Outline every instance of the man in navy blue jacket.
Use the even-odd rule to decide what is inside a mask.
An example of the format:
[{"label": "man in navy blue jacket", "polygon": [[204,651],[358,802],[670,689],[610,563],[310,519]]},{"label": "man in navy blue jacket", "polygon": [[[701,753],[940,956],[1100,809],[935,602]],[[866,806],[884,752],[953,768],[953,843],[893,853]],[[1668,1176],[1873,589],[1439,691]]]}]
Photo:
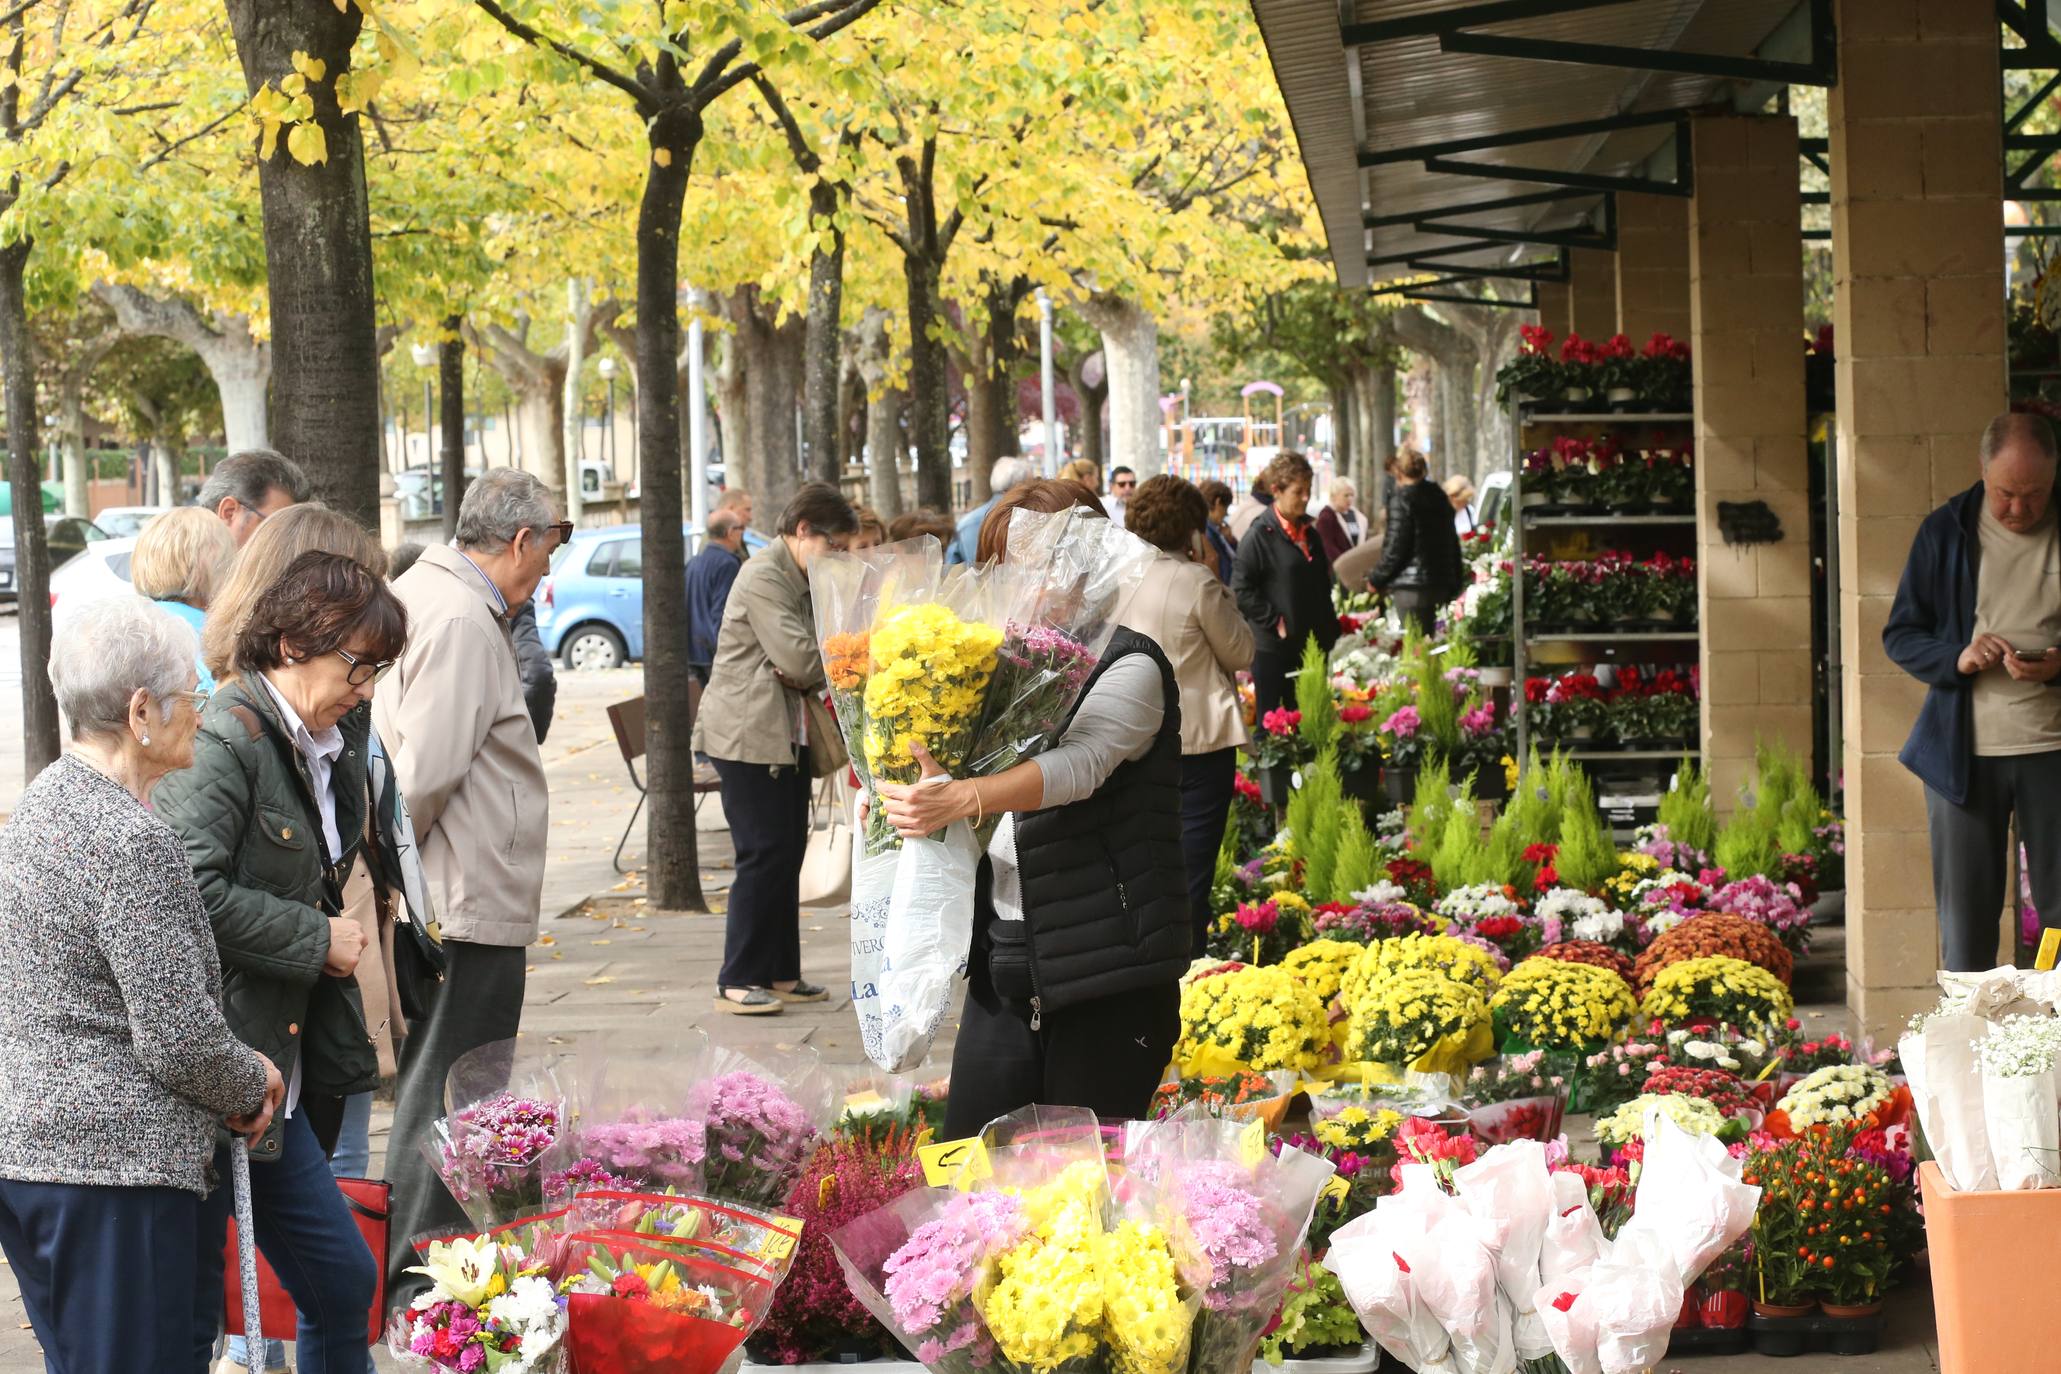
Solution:
[{"label": "man in navy blue jacket", "polygon": [[2004,414],[1992,421],[1981,438],[1982,480],[1926,517],[1916,537],[1883,635],[1889,657],[1930,688],[1900,759],[1925,783],[1935,889],[1945,968],[1961,971],[1985,970],[1996,962],[2012,820],[2025,847],[2033,901],[2047,924],[2061,924],[2061,688],[2061,517],[2052,500],[2058,459],[2053,429],[2037,414]]},{"label": "man in navy blue jacket", "polygon": [[744,558],[744,540],[747,517],[735,509],[719,507],[709,515],[703,547],[689,563],[686,573],[689,632],[689,673],[706,686],[728,597]]}]

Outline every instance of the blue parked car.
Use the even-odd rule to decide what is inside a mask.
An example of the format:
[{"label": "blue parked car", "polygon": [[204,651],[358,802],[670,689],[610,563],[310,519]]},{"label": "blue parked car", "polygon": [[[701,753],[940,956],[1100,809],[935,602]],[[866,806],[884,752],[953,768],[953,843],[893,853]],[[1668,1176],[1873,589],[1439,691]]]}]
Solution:
[{"label": "blue parked car", "polygon": [[[538,627],[544,646],[570,670],[615,668],[642,658],[644,634],[641,525],[624,525],[576,529],[570,542],[554,552],[551,573],[541,582],[536,597]],[[690,528],[685,531],[689,559],[699,550],[704,532]],[[746,531],[747,556],[768,542],[755,531]]]}]

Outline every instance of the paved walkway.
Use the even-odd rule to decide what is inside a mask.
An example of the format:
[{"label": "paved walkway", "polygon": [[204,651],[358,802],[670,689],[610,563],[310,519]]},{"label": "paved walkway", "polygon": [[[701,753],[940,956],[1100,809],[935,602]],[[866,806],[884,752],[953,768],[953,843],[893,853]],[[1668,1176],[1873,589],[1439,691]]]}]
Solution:
[{"label": "paved walkway", "polygon": [[[767,1050],[806,1043],[834,1065],[858,1065],[863,1059],[849,1005],[847,931],[839,908],[803,913],[803,971],[832,990],[831,1001],[763,1020],[725,1016],[714,1007],[713,986],[722,946],[722,916],[650,909],[638,878],[617,875],[610,858],[636,801],[606,720],[606,705],[641,692],[641,672],[632,670],[561,677],[558,716],[544,751],[552,795],[551,854],[547,870],[544,937],[532,953],[523,1034],[567,1043],[580,1034],[606,1033],[614,1057],[633,1059],[661,1054],[688,1027],[701,1026],[722,1043]],[[1891,1321],[1892,1350],[1864,1358],[1805,1357],[1786,1363],[1793,1374],[1933,1374],[1928,1294],[1908,1293]],[[40,1370],[42,1365],[10,1276],[0,1268],[0,1374]],[[730,879],[729,842],[717,796],[708,796],[700,812],[705,891],[719,911]],[[1763,1367],[1759,1357],[1673,1357],[1659,1368],[1691,1374],[1740,1374]],[[390,1104],[381,1104],[373,1122],[375,1162],[383,1157]],[[1844,1022],[1844,1007],[1826,1006],[1806,1012],[1832,1028]],[[20,782],[0,774],[0,812],[10,804]],[[641,824],[625,855],[633,863],[642,856]],[[940,1037],[941,1053],[949,1053],[950,1025]],[[5,676],[5,644],[0,642],[0,679]]]}]

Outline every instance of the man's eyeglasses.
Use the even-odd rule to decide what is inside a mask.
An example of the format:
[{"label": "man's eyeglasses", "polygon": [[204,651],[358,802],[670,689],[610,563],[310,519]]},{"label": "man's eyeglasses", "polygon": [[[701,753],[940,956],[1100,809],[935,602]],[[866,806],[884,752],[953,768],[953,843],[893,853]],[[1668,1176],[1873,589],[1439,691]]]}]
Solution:
[{"label": "man's eyeglasses", "polygon": [[1126,478],[1124,479],[1119,479],[1113,483],[1113,487],[1118,490],[1127,490],[1134,489],[1137,484],[1135,478]]},{"label": "man's eyeglasses", "polygon": [[347,680],[351,686],[362,686],[369,682],[376,683],[394,666],[394,660],[376,661],[363,660],[340,648],[333,651],[349,665]]},{"label": "man's eyeglasses", "polygon": [[564,546],[570,541],[575,527],[571,521],[562,521],[553,524],[534,527],[535,533],[542,534],[548,532],[556,535],[555,542],[550,546],[555,548]]}]

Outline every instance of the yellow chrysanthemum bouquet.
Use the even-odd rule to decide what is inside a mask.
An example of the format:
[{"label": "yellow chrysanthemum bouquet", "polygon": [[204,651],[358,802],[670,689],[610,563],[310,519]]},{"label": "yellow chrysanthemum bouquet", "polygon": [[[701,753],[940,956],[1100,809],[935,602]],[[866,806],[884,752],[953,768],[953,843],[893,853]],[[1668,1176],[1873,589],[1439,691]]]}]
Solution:
[{"label": "yellow chrysanthemum bouquet", "polygon": [[1789,989],[1773,974],[1749,962],[1726,956],[1710,956],[1679,961],[1658,970],[1640,1008],[1642,1014],[1671,1026],[1703,1021],[1740,1027],[1780,1027],[1792,1013],[1794,1003]]},{"label": "yellow chrysanthemum bouquet", "polygon": [[[915,596],[885,604],[869,635],[870,671],[863,690],[862,754],[870,779],[912,785],[924,771],[915,751],[920,745],[948,774],[958,775],[965,766],[1003,639],[1003,629],[992,615],[986,586],[978,575],[955,569],[936,586],[913,590]],[[868,814],[867,847],[873,853],[899,846],[901,840],[887,824],[883,807],[873,806]]]},{"label": "yellow chrysanthemum bouquet", "polygon": [[1535,957],[1521,962],[1504,978],[1489,1002],[1502,1050],[1513,1054],[1535,1049],[1592,1052],[1617,1036],[1638,1010],[1631,986],[1617,972],[1597,966]]},{"label": "yellow chrysanthemum bouquet", "polygon": [[1202,1263],[1184,1250],[1183,1215],[1161,1189],[1111,1184],[1099,1126],[1091,1112],[1033,1108],[989,1126],[982,1152],[947,1185],[913,1192],[841,1229],[831,1238],[853,1292],[927,1367],[948,1373],[1054,1374],[1058,1371],[1106,1370],[1111,1374],[1184,1374],[1204,1286]]},{"label": "yellow chrysanthemum bouquet", "polygon": [[1480,988],[1428,968],[1400,967],[1364,981],[1350,1003],[1344,1048],[1348,1060],[1383,1064],[1397,1069],[1458,1075],[1493,1049],[1488,1003]]},{"label": "yellow chrysanthemum bouquet", "polygon": [[1183,990],[1181,1005],[1182,1033],[1173,1056],[1184,1072],[1215,1071],[1230,1065],[1265,1072],[1272,1070],[1311,1071],[1322,1065],[1329,1048],[1329,1023],[1324,1004],[1307,984],[1279,966],[1243,968],[1198,978]]},{"label": "yellow chrysanthemum bouquet", "polygon": [[851,762],[864,788],[870,791],[871,771],[866,757],[864,695],[873,670],[871,636],[884,589],[935,585],[943,570],[942,548],[929,536],[856,553],[827,552],[812,559],[809,571],[811,609],[825,676],[827,695]]}]

